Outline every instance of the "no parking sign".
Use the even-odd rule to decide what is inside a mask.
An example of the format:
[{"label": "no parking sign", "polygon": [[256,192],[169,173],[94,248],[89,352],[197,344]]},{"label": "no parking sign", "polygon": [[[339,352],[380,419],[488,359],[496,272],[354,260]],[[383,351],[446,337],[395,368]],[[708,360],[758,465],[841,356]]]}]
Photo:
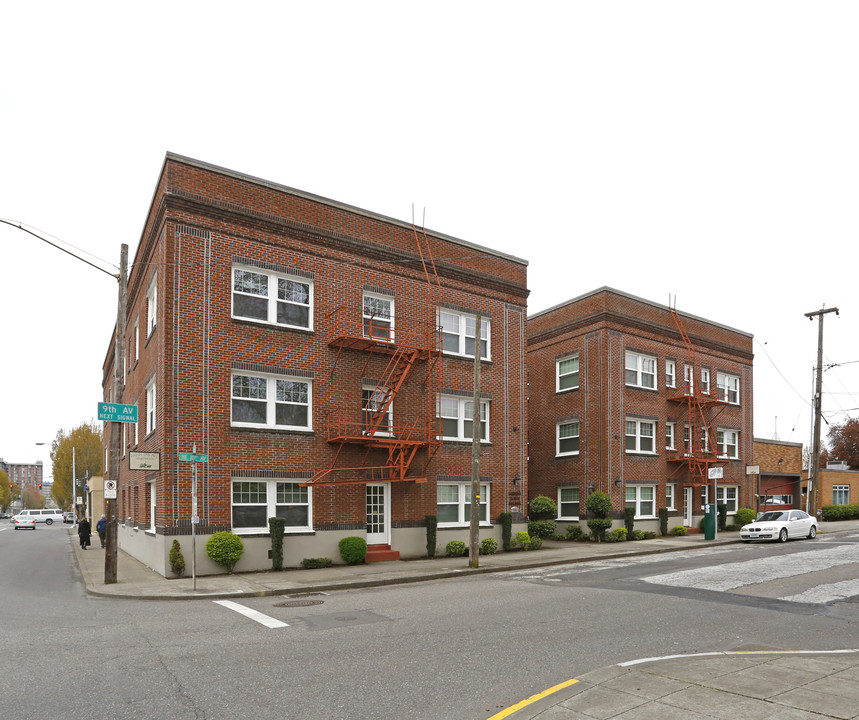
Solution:
[{"label": "no parking sign", "polygon": [[117,484],[115,480],[106,480],[104,484],[104,499],[117,499]]}]

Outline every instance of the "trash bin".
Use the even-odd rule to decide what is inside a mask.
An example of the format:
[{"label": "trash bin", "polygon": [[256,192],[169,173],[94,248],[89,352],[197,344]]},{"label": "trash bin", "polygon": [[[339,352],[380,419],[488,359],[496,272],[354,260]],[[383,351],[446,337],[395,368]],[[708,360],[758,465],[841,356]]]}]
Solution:
[{"label": "trash bin", "polygon": [[710,503],[705,505],[705,513],[704,526],[705,540],[713,540],[716,538],[717,516],[717,507],[715,503]]}]

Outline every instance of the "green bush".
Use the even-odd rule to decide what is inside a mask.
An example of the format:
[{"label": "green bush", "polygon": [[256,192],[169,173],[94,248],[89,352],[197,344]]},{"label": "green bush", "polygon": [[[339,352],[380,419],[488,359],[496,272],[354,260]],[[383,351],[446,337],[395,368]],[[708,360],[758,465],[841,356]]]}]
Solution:
[{"label": "green bush", "polygon": [[481,555],[485,555],[496,554],[498,547],[498,542],[493,538],[485,538],[480,542],[479,552]]},{"label": "green bush", "polygon": [[526,550],[537,550],[542,546],[543,540],[541,537],[537,536],[538,537],[531,537],[527,544],[524,546]]},{"label": "green bush", "polygon": [[718,530],[725,531],[727,523],[727,504],[717,504],[717,516]]},{"label": "green bush", "polygon": [[503,512],[499,514],[499,523],[502,528],[502,546],[504,551],[510,551],[512,546],[511,535],[512,537],[512,514],[508,512]]},{"label": "green bush", "polygon": [[687,527],[680,525],[678,526],[674,526],[671,530],[671,535],[678,536],[685,536],[687,533]]},{"label": "green bush", "polygon": [[268,522],[270,531],[271,541],[271,549],[272,569],[278,571],[283,569],[283,544],[284,532],[286,520],[280,517],[271,517]]},{"label": "green bush", "polygon": [[[640,530],[634,530],[631,537],[632,540],[642,540],[647,539],[647,532]],[[651,534],[655,536],[655,533],[651,533]]]},{"label": "green bush", "polygon": [[181,577],[185,569],[185,562],[178,539],[174,539],[169,552],[169,561],[171,570],[177,577]]},{"label": "green bush", "polygon": [[548,520],[536,520],[528,522],[528,532],[531,537],[539,537],[542,539],[552,538],[557,532],[557,525],[554,521]]},{"label": "green bush", "polygon": [[596,491],[589,494],[586,499],[585,504],[588,514],[595,518],[607,518],[612,508],[611,499],[607,494],[600,491]]},{"label": "green bush", "polygon": [[448,557],[462,557],[466,555],[467,547],[465,542],[461,541],[450,541],[446,547],[446,553]]},{"label": "green bush", "polygon": [[605,534],[605,542],[619,542],[626,541],[627,537],[627,532],[626,528],[617,528]]},{"label": "green bush", "polygon": [[341,557],[345,563],[351,565],[362,564],[367,554],[367,544],[365,538],[353,536],[343,538],[339,541],[338,546]]},{"label": "green bush", "polygon": [[240,537],[229,531],[221,531],[213,534],[206,543],[206,553],[209,558],[226,569],[228,573],[232,573],[234,567],[242,555],[244,550],[244,546]]},{"label": "green bush", "polygon": [[656,532],[652,531],[644,531],[644,536],[642,539],[646,540],[655,539],[657,536]]},{"label": "green bush", "polygon": [[624,510],[624,520],[627,537],[632,541],[632,537],[634,530],[634,522],[635,508],[631,507],[626,507]]},{"label": "green bush", "polygon": [[529,514],[532,520],[547,520],[557,518],[558,510],[557,503],[551,498],[543,495],[539,495],[532,499],[529,505]]},{"label": "green bush", "polygon": [[521,532],[517,532],[515,539],[513,542],[514,546],[518,547],[527,548],[529,544],[531,539],[529,533],[524,531],[519,531]]},{"label": "green bush", "polygon": [[333,563],[332,559],[328,558],[306,558],[301,561],[302,566],[306,569],[315,569],[332,567]]},{"label": "green bush", "polygon": [[659,524],[660,532],[663,537],[668,535],[668,508],[659,508],[658,512],[659,514]]},{"label": "green bush", "polygon": [[735,515],[735,522],[739,527],[753,522],[756,518],[756,512],[750,508],[739,508]]},{"label": "green bush", "polygon": [[829,505],[821,507],[821,517],[823,521],[835,521],[859,519],[859,504],[852,504],[848,505]]},{"label": "green bush", "polygon": [[612,521],[607,518],[591,518],[586,521],[594,540],[601,542],[605,540],[606,531],[610,529],[612,525]]},{"label": "green bush", "polygon": [[584,534],[584,530],[578,524],[574,524],[568,526],[566,530],[566,539],[569,541],[574,541],[578,540],[582,538]]},{"label": "green bush", "polygon": [[436,553],[437,533],[437,515],[425,515],[426,529],[426,541],[427,557],[434,558]]}]

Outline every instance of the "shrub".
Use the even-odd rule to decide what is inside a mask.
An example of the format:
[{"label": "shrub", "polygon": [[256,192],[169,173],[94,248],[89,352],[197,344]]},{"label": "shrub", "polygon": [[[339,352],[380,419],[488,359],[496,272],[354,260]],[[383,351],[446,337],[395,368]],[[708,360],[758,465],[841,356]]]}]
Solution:
[{"label": "shrub", "polygon": [[171,570],[177,577],[181,577],[185,569],[185,562],[178,539],[174,539],[169,552],[169,561]]},{"label": "shrub", "polygon": [[496,554],[498,547],[498,543],[495,539],[490,537],[491,538],[485,538],[481,541],[479,549],[479,553],[482,555]]},{"label": "shrub", "polygon": [[427,557],[434,558],[436,553],[437,533],[437,516],[433,515],[425,515],[426,529],[426,541]]},{"label": "shrub", "polygon": [[536,520],[528,522],[528,532],[531,537],[539,537],[542,539],[552,538],[557,532],[557,525],[554,521],[548,520]]},{"label": "shrub", "polygon": [[607,530],[611,528],[612,524],[611,520],[607,518],[592,518],[587,520],[587,524],[591,532],[593,539],[599,542],[604,541]]},{"label": "shrub", "polygon": [[635,508],[631,507],[626,507],[624,510],[624,521],[627,536],[631,541],[634,530],[634,522]]},{"label": "shrub", "polygon": [[557,518],[558,508],[557,503],[551,498],[543,495],[539,495],[532,499],[529,505],[529,511],[530,517],[534,520],[547,520]]},{"label": "shrub", "polygon": [[659,508],[658,512],[659,514],[659,524],[660,532],[663,537],[668,535],[668,508]]},{"label": "shrub", "polygon": [[543,540],[541,537],[537,536],[538,537],[531,537],[526,545],[524,546],[526,550],[537,550],[542,546]]},{"label": "shrub", "polygon": [[208,557],[216,563],[224,567],[228,573],[233,573],[231,572],[243,553],[244,547],[243,543],[240,537],[229,531],[221,531],[213,534],[206,543],[206,552]]},{"label": "shrub", "polygon": [[682,526],[674,526],[671,530],[671,535],[678,536],[685,536],[687,533],[687,527],[680,525]]},{"label": "shrub", "polygon": [[268,520],[271,539],[271,548],[272,570],[282,570],[283,566],[283,544],[284,532],[286,520],[280,517],[273,517]]},{"label": "shrub", "polygon": [[[640,530],[634,530],[631,537],[632,540],[642,540],[647,539],[647,532]],[[655,533],[650,533],[654,536],[655,536]]]},{"label": "shrub", "polygon": [[306,569],[315,569],[332,567],[333,563],[332,559],[328,558],[306,558],[301,561],[302,566]]},{"label": "shrub", "polygon": [[627,532],[626,528],[617,528],[605,534],[605,542],[621,542],[627,540]]},{"label": "shrub", "polygon": [[579,525],[575,524],[573,525],[569,525],[566,530],[566,539],[570,541],[574,541],[578,540],[582,538],[584,534],[584,530]]},{"label": "shrub", "polygon": [[852,504],[848,505],[828,505],[820,508],[822,521],[833,521],[859,519],[859,504]]},{"label": "shrub", "polygon": [[504,551],[510,551],[512,546],[511,536],[512,534],[512,514],[508,512],[503,512],[499,514],[499,523],[502,527],[502,546]]},{"label": "shrub", "polygon": [[341,557],[346,564],[353,565],[363,563],[367,553],[367,546],[366,539],[355,536],[351,536],[340,539],[338,546]]},{"label": "shrub", "polygon": [[446,547],[446,553],[448,557],[462,557],[466,555],[467,547],[464,541],[450,541]]},{"label": "shrub", "polygon": [[737,510],[735,517],[735,522],[739,527],[753,522],[756,518],[756,512],[750,508],[741,508]]},{"label": "shrub", "polygon": [[529,533],[524,531],[521,531],[516,534],[514,545],[520,547],[527,549],[530,543],[531,539]]},{"label": "shrub", "polygon": [[727,523],[727,504],[717,504],[717,517],[718,529],[721,531],[725,531]]},{"label": "shrub", "polygon": [[612,507],[610,497],[606,494],[600,491],[596,491],[589,494],[586,499],[585,504],[588,513],[593,517],[602,519],[607,518]]}]

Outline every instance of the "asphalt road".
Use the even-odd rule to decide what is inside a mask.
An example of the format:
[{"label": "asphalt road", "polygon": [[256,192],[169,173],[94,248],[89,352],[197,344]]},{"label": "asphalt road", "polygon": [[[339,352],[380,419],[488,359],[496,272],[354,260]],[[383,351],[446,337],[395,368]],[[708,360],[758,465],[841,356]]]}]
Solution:
[{"label": "asphalt road", "polygon": [[[277,628],[210,600],[179,602],[117,600],[87,596],[74,567],[67,525],[17,532],[0,522],[0,602],[4,643],[1,705],[5,717],[120,718],[300,718],[308,720],[336,718],[466,720],[486,718],[543,689],[598,668],[643,657],[737,649],[834,649],[859,646],[859,604],[850,584],[859,574],[859,537],[845,534],[779,545],[741,545],[391,587],[356,590],[302,598],[269,597],[238,600],[238,605],[280,622]],[[825,585],[843,589],[841,598],[829,599]]]}]

